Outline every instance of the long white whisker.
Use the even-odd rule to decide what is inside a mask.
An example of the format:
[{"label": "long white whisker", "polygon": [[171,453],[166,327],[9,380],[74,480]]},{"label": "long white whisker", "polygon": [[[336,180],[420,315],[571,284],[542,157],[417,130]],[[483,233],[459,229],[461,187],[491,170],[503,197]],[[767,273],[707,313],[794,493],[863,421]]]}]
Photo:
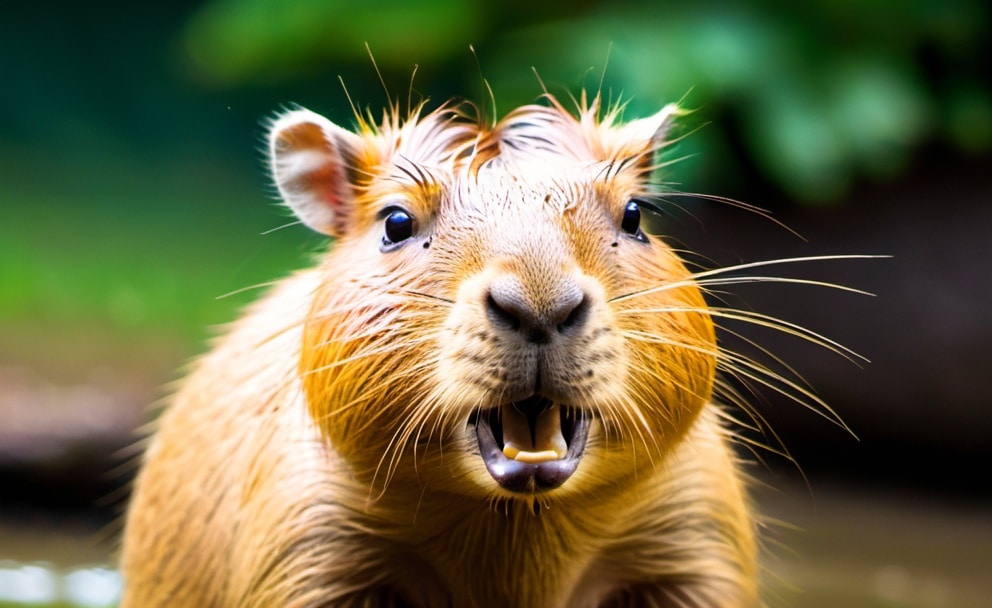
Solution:
[{"label": "long white whisker", "polygon": [[[752,262],[702,271],[694,273],[685,279],[664,284],[610,298],[610,302],[621,302],[637,297],[641,297],[679,288],[700,285],[704,279],[747,269],[775,265],[818,261],[888,258],[892,256],[876,255],[826,255],[789,258],[784,258]],[[848,287],[825,282],[809,281],[808,284],[846,291],[859,291]],[[784,282],[804,281],[801,279],[775,278]],[[739,282],[748,282],[744,276]]]},{"label": "long white whisker", "polygon": [[837,413],[809,389],[771,370],[766,366],[744,355],[724,349],[718,351],[659,337],[652,334],[628,331],[624,334],[642,339],[670,345],[717,357],[718,368],[736,377],[744,377],[755,381],[785,396],[822,416],[853,434],[850,428],[842,421]]},{"label": "long white whisker", "polygon": [[761,353],[775,363],[780,366],[799,381],[803,382],[808,388],[812,388],[802,377],[800,373],[794,369],[779,357],[766,348],[762,346],[755,341],[738,332],[729,329],[721,326],[720,331],[725,332],[744,342]]},{"label": "long white whisker", "polygon": [[833,255],[811,256],[788,258],[783,258],[751,262],[704,271],[694,274],[693,278],[698,280],[706,277],[753,268],[785,264],[820,261],[831,261],[865,259],[888,258],[892,256],[882,255],[854,254],[845,254],[841,255]]},{"label": "long white whisker", "polygon": [[803,285],[822,287],[867,296],[874,296],[874,293],[838,284],[828,282],[787,277],[748,275],[741,277],[728,277],[708,278],[696,282],[696,284],[702,287],[707,287],[711,286],[756,283],[779,283]]},{"label": "long white whisker", "polygon": [[656,334],[645,331],[628,329],[623,332],[623,336],[633,338],[642,342],[667,345],[685,349],[713,357],[718,357],[722,351],[718,348],[692,344],[672,339]]},{"label": "long white whisker", "polygon": [[855,351],[833,340],[802,326],[767,315],[760,313],[720,307],[712,307],[708,308],[673,306],[669,307],[621,310],[619,314],[635,314],[678,313],[687,312],[707,315],[713,317],[742,322],[784,333],[807,341],[837,354],[852,362],[859,360],[869,363],[868,359]]},{"label": "long white whisker", "polygon": [[259,289],[271,287],[279,284],[280,280],[269,281],[245,286],[222,294],[215,297],[216,300],[221,300],[243,293]]},{"label": "long white whisker", "polygon": [[843,429],[852,435],[856,436],[853,431],[828,404],[810,390],[754,361],[745,356],[723,350],[723,358],[718,360],[718,369],[739,378],[743,377],[754,381],[792,400]]}]

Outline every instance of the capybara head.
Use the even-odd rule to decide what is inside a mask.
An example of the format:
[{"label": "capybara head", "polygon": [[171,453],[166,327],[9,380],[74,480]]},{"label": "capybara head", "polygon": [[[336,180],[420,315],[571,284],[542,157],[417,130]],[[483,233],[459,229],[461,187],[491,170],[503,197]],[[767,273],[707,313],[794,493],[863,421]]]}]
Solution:
[{"label": "capybara head", "polygon": [[500,499],[553,500],[557,495],[592,494],[636,474],[639,468],[661,467],[712,395],[717,354],[713,325],[699,289],[675,252],[659,238],[643,231],[642,217],[660,193],[652,174],[678,108],[672,104],[650,117],[623,123],[620,108],[601,109],[599,99],[579,103],[574,114],[549,95],[545,104],[522,106],[491,125],[464,106],[446,106],[430,113],[418,108],[405,117],[390,111],[379,124],[362,118],[351,132],[308,110],[292,110],[272,121],[270,139],[272,171],[283,199],[303,223],[335,239],[319,270],[321,279],[306,321],[299,368],[311,416],[326,439],[360,478],[378,493],[427,490]]}]

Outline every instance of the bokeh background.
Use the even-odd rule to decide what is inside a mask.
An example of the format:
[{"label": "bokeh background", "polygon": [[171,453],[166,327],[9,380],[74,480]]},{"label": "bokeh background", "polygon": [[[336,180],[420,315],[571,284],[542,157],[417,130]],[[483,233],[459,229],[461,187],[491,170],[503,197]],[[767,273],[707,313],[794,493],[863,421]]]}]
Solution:
[{"label": "bokeh background", "polygon": [[260,158],[262,124],[278,110],[296,102],[350,125],[353,105],[376,112],[391,100],[467,98],[487,107],[491,86],[498,113],[534,100],[546,89],[563,96],[598,90],[628,102],[627,116],[642,116],[675,99],[694,109],[665,179],[680,191],[709,193],[763,207],[793,230],[728,204],[672,195],[660,230],[713,266],[783,257],[847,254],[891,254],[891,259],[821,262],[776,268],[784,275],[839,283],[872,292],[872,297],[795,285],[733,286],[725,296],[730,302],[808,326],[872,360],[859,365],[793,338],[743,329],[795,368],[851,429],[764,389],[751,399],[775,433],[752,471],[763,483],[756,496],[766,512],[783,523],[769,526],[770,603],[801,606],[959,607],[992,605],[992,487],[986,466],[992,453],[992,367],[992,84],[989,6],[981,0],[814,0],[806,3],[686,1],[475,1],[211,0],[204,2],[5,2],[0,12],[0,605],[113,605],[116,518],[125,495],[134,433],[183,364],[266,283],[310,261],[324,244],[277,207]]}]

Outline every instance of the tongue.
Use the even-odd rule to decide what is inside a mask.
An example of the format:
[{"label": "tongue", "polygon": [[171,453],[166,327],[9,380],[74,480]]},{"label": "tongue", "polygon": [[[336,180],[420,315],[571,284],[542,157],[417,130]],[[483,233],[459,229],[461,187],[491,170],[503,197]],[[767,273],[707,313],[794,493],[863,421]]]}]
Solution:
[{"label": "tongue", "polygon": [[567,445],[562,433],[560,409],[558,405],[551,405],[535,417],[528,416],[520,412],[512,405],[506,405],[501,408],[504,447],[503,452],[507,458],[526,463],[538,463],[561,459],[567,453]]}]

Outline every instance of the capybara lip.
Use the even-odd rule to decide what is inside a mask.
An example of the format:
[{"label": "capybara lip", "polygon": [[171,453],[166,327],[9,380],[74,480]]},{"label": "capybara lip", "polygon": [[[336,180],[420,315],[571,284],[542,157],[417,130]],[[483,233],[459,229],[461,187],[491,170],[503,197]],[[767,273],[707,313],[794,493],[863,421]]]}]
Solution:
[{"label": "capybara lip", "polygon": [[[478,412],[470,421],[475,427],[480,453],[491,476],[504,489],[515,493],[532,494],[557,488],[566,482],[577,469],[585,448],[591,416],[579,408],[557,405],[538,394],[523,400]],[[527,438],[513,437],[510,428],[528,428],[530,432],[530,444],[519,450],[511,446],[512,442],[525,443]]]}]

